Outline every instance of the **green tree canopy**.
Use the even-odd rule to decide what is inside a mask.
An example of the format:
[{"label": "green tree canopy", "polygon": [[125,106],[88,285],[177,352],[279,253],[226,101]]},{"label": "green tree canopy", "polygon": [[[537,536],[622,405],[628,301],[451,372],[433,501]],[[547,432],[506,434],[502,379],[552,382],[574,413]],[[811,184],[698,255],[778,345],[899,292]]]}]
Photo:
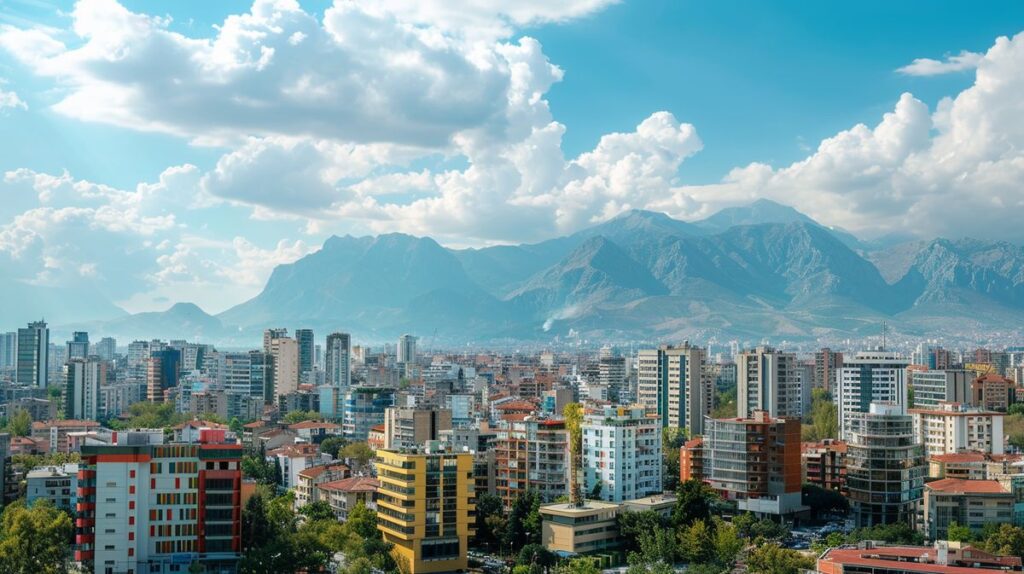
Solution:
[{"label": "green tree canopy", "polygon": [[72,523],[69,515],[53,506],[49,501],[39,500],[29,508],[20,501],[8,505],[0,516],[0,571],[9,574],[59,574],[67,571],[66,564],[70,547],[69,541],[72,533]]},{"label": "green tree canopy", "polygon": [[749,574],[799,574],[802,570],[815,568],[815,560],[796,551],[783,548],[773,542],[753,547],[747,557],[747,565]]}]

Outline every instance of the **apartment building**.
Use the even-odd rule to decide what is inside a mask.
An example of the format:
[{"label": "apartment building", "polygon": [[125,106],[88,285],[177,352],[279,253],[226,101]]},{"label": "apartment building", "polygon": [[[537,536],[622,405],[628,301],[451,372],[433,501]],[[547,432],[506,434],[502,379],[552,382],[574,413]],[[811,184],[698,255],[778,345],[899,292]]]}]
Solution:
[{"label": "apartment building", "polygon": [[860,352],[853,357],[846,357],[838,378],[838,390],[834,397],[839,413],[839,421],[840,439],[849,440],[848,436],[851,417],[857,413],[866,413],[872,403],[884,403],[899,409],[900,414],[905,414],[907,407],[907,390],[906,373],[909,362],[898,354],[891,352],[877,350]]},{"label": "apartment building", "polygon": [[705,425],[703,464],[705,481],[725,499],[736,501],[739,510],[752,512],[758,515],[787,515],[806,509],[801,503],[800,420],[796,418],[773,418],[765,411],[753,411],[751,418],[707,419]]},{"label": "apartment building", "polygon": [[366,508],[376,511],[376,496],[380,483],[377,479],[359,476],[347,478],[320,484],[315,488],[318,492],[317,499],[327,503],[330,507],[339,521],[344,522],[348,519],[349,512],[359,504],[363,504]]},{"label": "apartment building", "polygon": [[400,449],[423,445],[426,441],[439,440],[441,431],[452,429],[452,412],[448,410],[404,407],[390,407],[385,410],[384,422],[385,428],[384,448]]},{"label": "apartment building", "polygon": [[528,490],[537,492],[543,502],[550,502],[560,496],[567,494],[570,475],[570,463],[568,432],[562,419],[538,420],[531,417],[521,421],[508,421],[498,428],[495,446],[495,487],[507,510],[511,508],[516,498]]},{"label": "apartment building", "polygon": [[240,462],[242,451],[239,445],[227,443],[223,430],[204,430],[197,444],[149,444],[150,437],[120,432],[112,445],[83,445],[78,482],[75,558],[96,574],[127,573],[131,574],[180,572],[197,561],[209,573],[235,573],[240,550],[241,482]]},{"label": "apartment building", "polygon": [[989,411],[1006,412],[1016,399],[1015,382],[997,374],[987,374],[973,380],[971,384],[971,404]]},{"label": "apartment building", "polygon": [[924,478],[927,471],[924,454],[924,447],[917,442],[914,432],[912,418],[895,405],[872,403],[867,412],[855,412],[850,415],[847,451],[847,490],[856,527],[862,527],[903,522],[913,525],[917,524],[917,513],[923,496]]},{"label": "apartment building", "polygon": [[649,417],[646,409],[639,407],[607,407],[585,415],[582,427],[582,446],[585,493],[593,492],[600,483],[600,498],[606,501],[617,502],[662,493],[662,428],[657,418]]},{"label": "apartment building", "polygon": [[[26,505],[30,506],[40,499],[48,500],[53,506],[71,511],[75,510],[77,498],[78,464],[66,464],[59,466],[51,466],[35,468],[25,475],[26,487]],[[0,467],[4,466],[0,462]]]},{"label": "apartment building", "polygon": [[940,403],[935,409],[909,409],[914,423],[914,431],[918,441],[925,446],[927,456],[957,453],[961,451],[973,451],[994,454],[1004,454],[1003,413],[973,408],[961,403]]},{"label": "apartment building", "polygon": [[931,540],[943,540],[947,538],[948,528],[952,523],[970,528],[975,534],[980,534],[986,524],[1014,523],[1014,496],[997,480],[966,480],[954,478],[946,478],[925,484],[924,496],[922,532]]},{"label": "apartment building", "polygon": [[822,488],[846,494],[847,456],[847,446],[845,442],[833,439],[827,439],[817,442],[801,442],[801,463],[803,470],[803,482],[816,485]]},{"label": "apartment building", "polygon": [[685,344],[681,346],[663,345],[657,349],[639,350],[637,361],[637,402],[649,410],[658,414],[661,425],[689,429],[691,435],[703,434],[703,419],[711,413],[713,396],[712,377],[706,367],[706,349]]},{"label": "apartment building", "polygon": [[378,451],[378,476],[377,509],[378,527],[386,541],[394,545],[392,552],[403,571],[412,574],[423,574],[464,570],[468,567],[468,538],[474,534],[471,514],[475,513],[473,477],[473,455],[468,452],[451,452],[435,441],[418,449]]},{"label": "apartment building", "polygon": [[925,409],[933,409],[938,408],[940,403],[947,402],[952,402],[968,404],[971,398],[971,376],[966,370],[910,370],[909,375],[909,380],[914,392],[914,408]]},{"label": "apartment building", "polygon": [[395,404],[394,389],[386,388],[362,387],[345,392],[342,410],[342,431],[345,438],[352,441],[367,441],[370,431],[374,426],[385,423],[385,410]]},{"label": "apartment building", "polygon": [[801,417],[803,413],[802,405],[803,399],[803,382],[796,354],[780,352],[770,347],[761,347],[742,352],[735,357],[737,372],[737,418],[748,419],[754,411],[766,411],[770,417]]}]

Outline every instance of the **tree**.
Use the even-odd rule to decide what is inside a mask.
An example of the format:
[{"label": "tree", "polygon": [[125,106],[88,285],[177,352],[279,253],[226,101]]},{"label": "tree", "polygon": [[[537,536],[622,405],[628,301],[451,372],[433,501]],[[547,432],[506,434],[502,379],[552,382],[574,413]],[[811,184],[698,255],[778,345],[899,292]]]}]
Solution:
[{"label": "tree", "polygon": [[603,482],[599,478],[594,484],[590,491],[588,495],[588,499],[595,500],[600,500],[603,488]]},{"label": "tree", "polygon": [[[489,548],[494,548],[501,539],[501,533],[496,531],[496,526],[504,526],[502,502],[498,496],[485,492],[477,497],[475,522],[476,530],[476,540]],[[498,519],[501,523],[496,523],[492,518]]]},{"label": "tree", "polygon": [[600,570],[593,559],[580,557],[581,558],[575,558],[564,563],[556,569],[557,574],[602,574]]},{"label": "tree", "polygon": [[689,525],[697,520],[708,520],[711,516],[712,504],[718,497],[710,487],[700,480],[691,479],[681,483],[677,489],[677,498],[673,512],[673,522],[677,527]]},{"label": "tree", "polygon": [[242,513],[242,534],[241,538],[244,550],[266,545],[272,539],[277,535],[273,526],[267,517],[267,510],[264,498],[259,494],[255,494],[248,501]]},{"label": "tree", "polygon": [[314,521],[319,520],[334,520],[335,518],[334,511],[326,501],[317,501],[303,506],[299,509],[299,513]]},{"label": "tree", "polygon": [[911,528],[905,523],[895,523],[887,525],[878,525],[871,527],[867,527],[856,530],[849,534],[847,538],[847,543],[854,544],[864,540],[879,540],[890,544],[911,545],[921,545],[924,541],[924,536],[919,532]]},{"label": "tree", "polygon": [[684,429],[671,427],[666,427],[662,429],[663,456],[664,466],[662,475],[664,476],[663,487],[666,491],[676,489],[679,483],[680,467],[680,449],[686,441],[688,432]]},{"label": "tree", "polygon": [[724,521],[717,517],[713,518],[714,530],[714,542],[715,562],[720,565],[729,566],[735,561],[737,555],[744,548],[744,541],[740,538],[738,530],[733,524]]},{"label": "tree", "polygon": [[375,513],[368,509],[361,500],[348,514],[348,519],[346,523],[355,534],[365,539],[373,538],[381,536],[376,526],[377,522]]},{"label": "tree", "polygon": [[731,418],[737,416],[738,411],[736,399],[737,389],[734,387],[724,391],[715,390],[714,405],[712,413],[712,418]]},{"label": "tree", "polygon": [[253,455],[243,455],[241,463],[241,469],[243,474],[246,478],[250,478],[261,484],[276,484],[275,479],[275,469],[274,465],[262,457]]},{"label": "tree", "polygon": [[647,510],[639,512],[622,512],[617,517],[617,521],[620,538],[622,542],[622,551],[628,556],[630,552],[640,551],[639,542],[640,537],[643,533],[661,530],[669,527],[669,521],[657,512]]},{"label": "tree", "polygon": [[536,492],[531,490],[520,494],[515,500],[508,516],[508,520],[502,542],[502,548],[510,552],[515,548],[520,547],[524,544],[539,543],[541,522],[539,514],[539,507],[540,503],[539,496]]},{"label": "tree", "polygon": [[18,409],[10,418],[5,430],[13,436],[23,437],[29,435],[31,430],[32,419],[28,411],[24,409]]},{"label": "tree", "polygon": [[695,563],[705,563],[714,558],[715,550],[712,531],[708,527],[704,520],[698,519],[685,528],[679,531],[679,547],[682,558],[688,562]]},{"label": "tree", "polygon": [[823,539],[815,540],[811,545],[811,549],[814,553],[819,555],[827,549],[839,546],[846,542],[846,537],[842,534],[838,532],[832,532]]},{"label": "tree", "polygon": [[680,556],[680,548],[676,538],[676,532],[670,529],[658,529],[658,530],[642,533],[638,541],[640,549],[638,553],[640,561],[647,564],[661,562],[672,566]]},{"label": "tree", "polygon": [[960,525],[955,521],[951,521],[947,528],[946,540],[960,542],[968,542],[974,539],[973,534],[969,527]]},{"label": "tree", "polygon": [[813,559],[805,556],[796,551],[783,548],[773,542],[756,546],[749,553],[746,561],[750,574],[799,574],[802,570],[814,568],[815,563]]},{"label": "tree", "polygon": [[280,485],[284,484],[282,467],[280,462],[280,458],[275,456],[273,459],[273,480],[275,485]]},{"label": "tree", "polygon": [[330,437],[323,440],[320,444],[320,452],[328,454],[333,458],[338,458],[342,450],[347,445],[348,441],[342,437]]},{"label": "tree", "polygon": [[548,573],[557,562],[557,556],[548,550],[541,544],[528,544],[521,549],[516,560],[518,565],[537,568],[530,568],[532,571],[538,569]]},{"label": "tree", "polygon": [[822,389],[812,389],[812,403],[810,411],[810,424],[804,426],[802,434],[803,441],[817,441],[829,438],[838,438],[838,411],[829,394]]},{"label": "tree", "polygon": [[236,417],[232,417],[232,418],[229,424],[229,429],[234,433],[240,438],[244,431],[243,423]]},{"label": "tree", "polygon": [[348,459],[358,467],[364,467],[372,460],[375,454],[372,448],[365,442],[354,442],[343,447],[341,451],[341,458]]},{"label": "tree", "polygon": [[72,522],[68,514],[56,508],[49,501],[39,500],[29,508],[20,501],[8,505],[0,516],[0,572],[11,574],[56,574],[66,572],[67,553],[70,547],[68,543],[72,533]]},{"label": "tree", "polygon": [[1019,527],[1004,523],[998,526],[998,528],[986,536],[983,546],[987,551],[1001,555],[1018,556],[1024,556],[1024,528]]},{"label": "tree", "polygon": [[568,403],[563,410],[563,415],[568,433],[570,456],[570,474],[569,489],[570,503],[576,507],[583,503],[582,485],[580,485],[579,476],[582,465],[582,432],[583,408],[580,403]]},{"label": "tree", "polygon": [[320,419],[320,413],[313,411],[306,411],[294,410],[289,412],[284,416],[283,421],[287,424],[294,424],[306,421],[315,421]]}]

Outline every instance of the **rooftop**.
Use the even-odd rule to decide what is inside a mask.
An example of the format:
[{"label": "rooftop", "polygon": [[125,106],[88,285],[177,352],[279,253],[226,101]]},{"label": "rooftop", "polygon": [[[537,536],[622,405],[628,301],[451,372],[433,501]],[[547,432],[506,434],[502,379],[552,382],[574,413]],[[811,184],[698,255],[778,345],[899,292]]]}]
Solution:
[{"label": "rooftop", "polygon": [[334,490],[342,492],[376,492],[380,485],[379,480],[369,477],[354,477],[343,479],[326,483],[319,485],[319,488],[326,490]]},{"label": "rooftop", "polygon": [[[975,564],[984,569],[1010,569],[1014,567],[1019,571],[1021,564],[1020,557],[1004,556],[995,556],[969,546],[965,547],[957,551],[951,544],[949,554],[949,560],[953,565],[936,565],[937,551],[934,547],[900,546],[872,548],[840,547],[827,550],[818,560],[820,572],[822,563],[847,565],[861,567],[867,567],[877,571],[887,571],[891,570],[913,572],[919,572],[923,574],[977,574],[979,569]],[[954,554],[966,554],[963,561],[972,563],[971,567],[957,565]]]},{"label": "rooftop", "polygon": [[100,423],[92,420],[82,420],[69,419],[65,420],[34,421],[32,424],[32,429],[44,429],[53,427],[62,428],[77,428],[81,427],[96,428],[100,427]]},{"label": "rooftop", "polygon": [[333,423],[316,421],[303,421],[298,423],[290,425],[287,427],[293,430],[308,429],[337,429],[341,426]]},{"label": "rooftop", "polygon": [[974,480],[950,478],[930,482],[925,484],[926,489],[949,494],[1008,494],[999,481],[993,480]]}]

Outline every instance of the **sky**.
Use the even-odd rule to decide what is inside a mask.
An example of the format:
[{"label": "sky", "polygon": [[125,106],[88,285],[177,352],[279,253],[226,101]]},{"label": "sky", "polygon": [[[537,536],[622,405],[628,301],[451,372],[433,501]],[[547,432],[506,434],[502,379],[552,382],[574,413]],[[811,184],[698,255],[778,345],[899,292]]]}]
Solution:
[{"label": "sky", "polygon": [[314,251],[330,235],[410,232],[456,248],[536,241],[577,231],[636,207],[691,221],[762,197],[792,205],[824,224],[862,236],[970,237],[1021,242],[1024,236],[1024,3],[932,2],[733,2],[573,0],[437,0],[77,1],[7,0],[0,7],[0,266],[9,280],[35,285],[91,285],[129,312],[164,309],[175,301],[191,301],[215,313],[257,294],[274,267]]}]

